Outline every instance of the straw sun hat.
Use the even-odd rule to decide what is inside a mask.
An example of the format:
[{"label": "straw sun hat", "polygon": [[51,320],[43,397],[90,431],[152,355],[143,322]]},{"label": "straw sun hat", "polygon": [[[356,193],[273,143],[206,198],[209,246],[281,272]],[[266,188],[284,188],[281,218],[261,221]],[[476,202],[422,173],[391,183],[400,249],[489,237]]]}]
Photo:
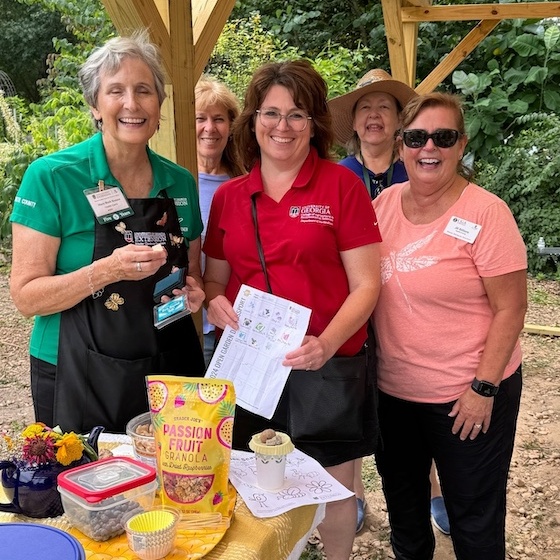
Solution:
[{"label": "straw sun hat", "polygon": [[354,108],[357,102],[362,96],[374,92],[380,92],[390,94],[396,98],[402,108],[406,105],[409,100],[417,95],[415,91],[403,82],[394,79],[385,71],[381,69],[372,69],[365,74],[358,82],[355,89],[348,93],[332,99],[328,104],[331,112],[335,137],[336,141],[344,147],[353,135],[353,118]]}]

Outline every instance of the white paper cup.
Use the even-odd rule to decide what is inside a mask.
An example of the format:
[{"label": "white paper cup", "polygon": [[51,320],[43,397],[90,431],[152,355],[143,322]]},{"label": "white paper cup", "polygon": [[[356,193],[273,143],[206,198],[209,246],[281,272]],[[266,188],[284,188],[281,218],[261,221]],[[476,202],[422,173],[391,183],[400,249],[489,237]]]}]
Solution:
[{"label": "white paper cup", "polygon": [[257,453],[255,452],[257,485],[264,490],[277,490],[283,488],[285,477],[286,455],[279,456],[275,455],[268,455]]},{"label": "white paper cup", "polygon": [[276,435],[280,437],[283,442],[279,445],[267,445],[260,441],[260,434],[254,434],[249,443],[249,447],[255,452],[256,469],[257,483],[259,487],[265,490],[277,490],[283,487],[285,478],[286,458],[289,453],[293,451],[294,447],[289,436],[281,432],[276,432]]}]

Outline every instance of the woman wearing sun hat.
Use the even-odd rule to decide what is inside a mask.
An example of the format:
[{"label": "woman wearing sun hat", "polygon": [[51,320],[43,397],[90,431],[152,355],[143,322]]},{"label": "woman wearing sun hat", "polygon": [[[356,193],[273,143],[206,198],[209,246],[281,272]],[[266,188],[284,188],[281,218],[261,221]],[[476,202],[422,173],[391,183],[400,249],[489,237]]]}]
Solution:
[{"label": "woman wearing sun hat", "polygon": [[[399,159],[395,146],[395,137],[400,125],[400,113],[409,100],[417,96],[416,92],[406,84],[393,78],[383,69],[372,69],[361,78],[353,91],[333,99],[329,103],[337,143],[346,148],[350,154],[339,163],[350,169],[364,181],[372,200],[385,188],[393,184],[406,181],[408,177],[403,162]],[[432,514],[434,523],[443,534],[449,534],[447,514],[434,467],[431,474],[432,487]],[[361,459],[356,460],[354,486],[357,498],[357,532],[362,530],[365,519],[365,493],[361,475]]]},{"label": "woman wearing sun hat", "polygon": [[408,101],[417,95],[415,91],[405,83],[394,79],[383,69],[371,69],[359,80],[354,90],[331,100],[329,106],[332,116],[336,142],[348,150],[349,156],[339,163],[355,172],[365,183],[373,200],[385,188],[394,183],[408,180],[403,163],[399,160],[394,148],[395,134],[399,127],[400,113]]}]

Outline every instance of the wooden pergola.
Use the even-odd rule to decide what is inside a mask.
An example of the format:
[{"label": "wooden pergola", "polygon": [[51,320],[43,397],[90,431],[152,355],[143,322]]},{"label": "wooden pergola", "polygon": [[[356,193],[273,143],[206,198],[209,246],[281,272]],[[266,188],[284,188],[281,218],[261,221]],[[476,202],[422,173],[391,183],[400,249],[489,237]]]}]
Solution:
[{"label": "wooden pergola", "polygon": [[[197,177],[195,126],[194,86],[204,70],[219,36],[235,4],[235,0],[102,0],[106,9],[119,33],[125,35],[140,27],[148,27],[152,40],[160,46],[169,81],[166,87],[168,97],[163,105],[160,130],[151,141],[151,148],[188,169]],[[432,5],[434,0],[381,0],[392,76],[414,87],[416,80],[417,42],[419,24],[423,22],[454,21],[475,21],[473,27],[452,51],[415,88],[418,93],[427,93],[436,88],[503,19],[518,19],[560,17],[560,2],[541,2],[502,4],[497,3],[461,5]],[[200,317],[196,318],[197,327],[200,331]]]},{"label": "wooden pergola", "polygon": [[[204,70],[219,36],[235,4],[235,0],[102,0],[106,9],[119,33],[126,34],[139,27],[148,27],[152,40],[160,47],[170,82],[167,86],[168,97],[163,107],[163,117],[160,130],[150,144],[156,151],[189,169],[196,175],[196,157],[194,103],[194,86]],[[560,17],[560,2],[542,2],[503,4],[496,3],[463,5],[433,5],[432,0],[381,0],[392,76],[414,87],[416,79],[417,41],[419,24],[423,22],[455,21],[475,21],[473,27],[452,51],[414,88],[420,93],[426,93],[436,88],[503,19]]]}]

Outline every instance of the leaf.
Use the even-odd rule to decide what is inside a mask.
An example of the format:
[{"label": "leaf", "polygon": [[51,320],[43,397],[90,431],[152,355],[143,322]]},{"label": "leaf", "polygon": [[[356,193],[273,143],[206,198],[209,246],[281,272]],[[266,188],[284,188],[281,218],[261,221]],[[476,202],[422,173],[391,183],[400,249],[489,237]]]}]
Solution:
[{"label": "leaf", "polygon": [[509,106],[509,108],[510,112],[518,114],[523,114],[527,112],[528,110],[528,104],[525,102],[521,100],[514,100]]},{"label": "leaf", "polygon": [[485,90],[487,88],[491,86],[492,82],[492,76],[488,73],[482,73],[478,75],[478,90],[481,92]]},{"label": "leaf", "polygon": [[543,100],[545,107],[551,111],[556,113],[560,112],[560,94],[556,91],[548,90],[544,90]]},{"label": "leaf", "polygon": [[482,122],[482,129],[484,133],[490,136],[494,136],[499,135],[497,134],[501,132],[502,127],[500,123],[493,121],[486,120]]},{"label": "leaf", "polygon": [[560,37],[560,30],[556,25],[552,25],[545,30],[544,37],[544,42],[545,46],[548,51],[552,50],[557,44]]},{"label": "leaf", "polygon": [[466,74],[462,71],[458,71],[453,73],[452,79],[454,85],[466,95],[471,95],[479,93],[479,80],[478,76],[472,73]]},{"label": "leaf", "polygon": [[534,56],[540,53],[542,49],[540,40],[534,35],[527,34],[523,34],[516,39],[512,45],[512,48],[519,54],[524,57]]},{"label": "leaf", "polygon": [[480,129],[481,124],[479,119],[472,119],[467,122],[466,127],[467,136],[471,139],[475,137],[478,133]]},{"label": "leaf", "polygon": [[526,78],[524,81],[525,84],[535,83],[539,84],[543,84],[548,74],[548,69],[544,67],[538,66],[532,66],[527,74]]},{"label": "leaf", "polygon": [[525,70],[521,70],[516,68],[509,68],[504,74],[504,80],[509,84],[513,86],[517,86],[523,83],[525,79],[527,73]]}]

